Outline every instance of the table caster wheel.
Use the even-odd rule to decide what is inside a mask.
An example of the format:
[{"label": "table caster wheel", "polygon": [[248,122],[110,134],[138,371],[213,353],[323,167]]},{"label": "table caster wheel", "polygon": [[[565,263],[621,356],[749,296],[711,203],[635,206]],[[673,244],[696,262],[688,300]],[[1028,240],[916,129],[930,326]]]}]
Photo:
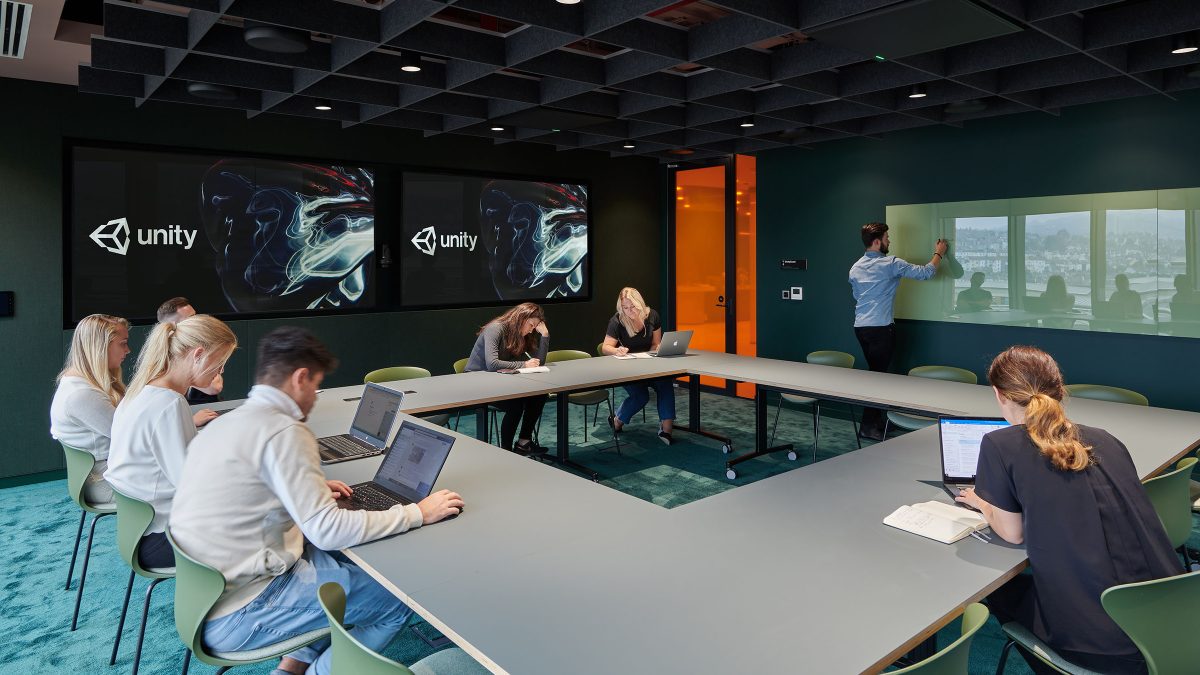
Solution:
[{"label": "table caster wheel", "polygon": [[789,451],[787,454],[787,459],[791,461],[793,461],[797,460],[798,456],[796,452],[794,451]]},{"label": "table caster wheel", "polygon": [[729,454],[732,450],[731,446],[728,444],[723,444],[721,447],[721,452],[724,454]]},{"label": "table caster wheel", "polygon": [[737,478],[737,474],[735,470],[729,467],[726,472],[726,477],[730,480],[734,480]]}]

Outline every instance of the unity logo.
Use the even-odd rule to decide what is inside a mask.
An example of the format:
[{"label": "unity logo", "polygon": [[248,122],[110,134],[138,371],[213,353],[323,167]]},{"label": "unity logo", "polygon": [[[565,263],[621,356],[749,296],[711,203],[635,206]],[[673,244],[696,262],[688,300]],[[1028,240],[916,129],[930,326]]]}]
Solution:
[{"label": "unity logo", "polygon": [[[126,218],[118,218],[96,228],[89,236],[96,244],[107,251],[120,255],[127,255],[131,239],[129,226]],[[180,245],[186,250],[191,250],[197,235],[197,230],[185,230],[179,224],[165,228],[148,229],[138,228],[137,233],[137,241],[139,245]]]},{"label": "unity logo", "polygon": [[415,247],[424,254],[434,256],[439,242],[442,248],[465,248],[473,252],[479,236],[471,235],[464,231],[459,233],[446,235],[437,235],[434,226],[428,226],[417,233],[411,240]]}]

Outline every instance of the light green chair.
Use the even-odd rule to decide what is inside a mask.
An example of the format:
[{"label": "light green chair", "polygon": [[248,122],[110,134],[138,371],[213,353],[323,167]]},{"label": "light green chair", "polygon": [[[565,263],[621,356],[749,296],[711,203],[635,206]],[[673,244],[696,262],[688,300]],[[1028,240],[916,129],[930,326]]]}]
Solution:
[{"label": "light green chair", "polygon": [[192,655],[202,662],[218,667],[217,674],[223,673],[233,667],[263,662],[284,656],[329,635],[329,628],[317,629],[258,649],[240,652],[209,652],[203,643],[203,628],[209,612],[225,590],[225,579],[219,571],[192,558],[178,546],[168,530],[167,536],[174,552],[176,563],[176,587],[174,612],[177,632],[188,650],[184,664],[186,673]]},{"label": "light green chair", "polygon": [[114,497],[117,508],[117,544],[120,557],[131,569],[109,665],[115,665],[135,576],[141,576],[150,580],[146,591],[132,671],[133,675],[138,674],[149,608],[153,590],[162,580],[174,578],[176,568],[143,568],[138,561],[138,552],[142,539],[154,518],[154,510],[150,504],[127,496],[114,490]]},{"label": "light green chair", "polygon": [[[802,396],[797,394],[782,393],[778,407],[767,447],[773,447],[780,414],[785,403],[811,406],[813,421],[813,430],[812,457],[815,464],[819,437],[820,399]],[[828,350],[817,350],[809,353],[806,357],[806,362],[810,364],[844,368],[853,368],[855,361],[854,355],[845,352]],[[861,450],[861,441],[858,434],[858,426],[853,407],[850,408],[856,441]],[[794,453],[789,453],[789,459],[795,459]]]},{"label": "light green chair", "polygon": [[[595,412],[592,424],[598,423],[598,415],[601,404],[607,404],[610,416],[615,413],[607,389],[598,389],[568,394],[568,404],[584,406],[584,440],[587,441],[588,433],[587,415],[589,406],[595,406]],[[569,350],[554,350],[547,353],[546,364],[566,361],[591,358],[591,354],[584,351],[567,349]],[[614,436],[616,451],[621,454],[619,437]],[[551,399],[555,398],[556,394],[550,394]]]},{"label": "light green chair", "polygon": [[1192,468],[1198,461],[1196,457],[1188,457],[1180,460],[1175,469],[1144,481],[1143,485],[1147,494],[1164,526],[1172,546],[1182,553],[1185,568],[1190,566],[1191,555],[1185,545],[1192,531],[1192,501],[1189,488]]},{"label": "light green chair", "polygon": [[[394,366],[371,371],[364,376],[364,383],[370,383],[381,384],[387,382],[430,377],[432,372],[424,368],[413,366]],[[445,413],[424,416],[420,418],[435,424],[445,426],[449,423],[450,415]]]},{"label": "light green chair", "polygon": [[975,634],[985,623],[990,615],[987,607],[978,603],[973,603],[967,606],[962,616],[960,637],[946,647],[927,659],[907,667],[891,672],[892,675],[901,673],[927,675],[963,675],[968,673],[968,662],[971,643]]},{"label": "light green chair", "polygon": [[[909,376],[972,384],[978,384],[978,378],[974,372],[961,368],[950,366],[930,365],[915,367],[908,372]],[[907,431],[915,431],[936,424],[938,419],[921,416],[908,415],[890,410],[887,414],[883,435],[886,440],[889,429],[892,425],[896,426]]]},{"label": "light green chair", "polygon": [[318,589],[319,600],[330,624],[331,650],[331,672],[362,675],[483,675],[489,672],[458,647],[439,651],[424,658],[409,667],[380,655],[364,646],[347,631],[343,624],[346,606],[346,596],[343,587],[335,582],[327,582]]},{"label": "light green chair", "polygon": [[91,504],[86,501],[83,492],[87,479],[95,464],[95,458],[90,453],[62,443],[67,473],[67,486],[70,497],[82,511],[65,589],[69,590],[82,533],[85,518],[88,513],[93,514],[81,572],[81,577],[77,592],[70,630],[76,630],[77,624],[90,558],[90,554],[96,526],[99,519],[116,513],[116,503],[98,504]]},{"label": "light green chair", "polygon": [[1058,654],[1024,626],[1014,621],[1002,625],[1001,627],[1007,638],[999,660],[996,675],[1003,675],[1007,660],[1013,646],[1019,645],[1056,673],[1063,675],[1103,675],[1103,674],[1072,664]]},{"label": "light green chair", "polygon": [[1147,397],[1133,390],[1103,385],[1089,384],[1069,384],[1064,386],[1071,397],[1123,403],[1145,406],[1149,405]]},{"label": "light green chair", "polygon": [[1100,601],[1108,613],[1140,650],[1147,663],[1149,675],[1167,675],[1177,673],[1194,673],[1200,670],[1200,641],[1196,637],[1200,632],[1200,613],[1195,612],[1200,603],[1200,571],[1173,577],[1115,586],[1104,591]]}]

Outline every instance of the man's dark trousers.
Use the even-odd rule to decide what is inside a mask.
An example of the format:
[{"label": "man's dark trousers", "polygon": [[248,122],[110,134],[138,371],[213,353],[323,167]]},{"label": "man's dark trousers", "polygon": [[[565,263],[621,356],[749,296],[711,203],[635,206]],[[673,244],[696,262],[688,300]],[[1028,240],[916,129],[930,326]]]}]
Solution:
[{"label": "man's dark trousers", "polygon": [[[873,372],[888,372],[892,360],[895,344],[895,323],[885,326],[854,327],[854,331],[865,356],[869,370]],[[885,414],[883,410],[875,408],[864,408],[862,420],[862,433],[877,431],[881,436],[885,423]]]}]

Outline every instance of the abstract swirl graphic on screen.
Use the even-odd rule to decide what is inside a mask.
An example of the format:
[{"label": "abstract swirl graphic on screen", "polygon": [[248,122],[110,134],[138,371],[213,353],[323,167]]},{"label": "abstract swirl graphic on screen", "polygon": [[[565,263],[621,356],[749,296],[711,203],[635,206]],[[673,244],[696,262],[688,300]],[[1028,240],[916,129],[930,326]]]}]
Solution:
[{"label": "abstract swirl graphic on screen", "polygon": [[486,252],[495,290],[500,299],[569,297],[579,295],[585,284],[585,260],[587,255],[588,197],[585,185],[497,180],[486,183],[481,191],[479,212],[482,243]]},{"label": "abstract swirl graphic on screen", "polygon": [[214,265],[226,297],[234,311],[268,311],[354,307],[368,290],[374,246],[374,174],[365,168],[260,161],[250,164],[223,160],[209,167],[201,184],[201,211],[206,234],[215,253]]}]

